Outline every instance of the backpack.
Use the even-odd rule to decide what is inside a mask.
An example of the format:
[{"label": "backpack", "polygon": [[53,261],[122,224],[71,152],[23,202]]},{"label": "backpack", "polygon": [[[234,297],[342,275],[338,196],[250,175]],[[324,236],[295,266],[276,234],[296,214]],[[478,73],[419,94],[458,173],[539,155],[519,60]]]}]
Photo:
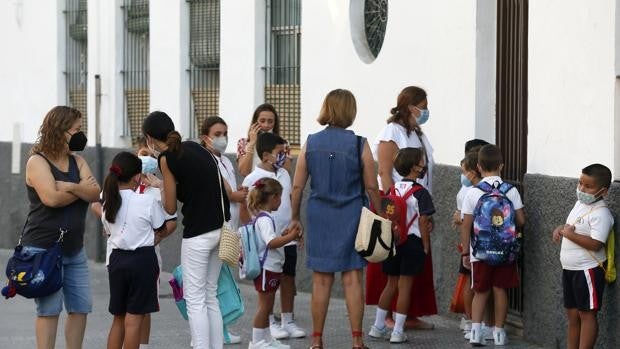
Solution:
[{"label": "backpack", "polygon": [[520,243],[518,239],[515,222],[515,210],[511,200],[507,198],[506,193],[514,187],[509,184],[496,182],[492,185],[483,181],[477,185],[477,188],[484,192],[478,201],[473,214],[474,219],[473,224],[473,229],[471,235],[472,256],[491,265],[499,265],[512,263],[516,261],[518,257],[520,249]]},{"label": "backpack", "polygon": [[381,204],[384,216],[392,222],[392,232],[394,236],[394,245],[399,246],[406,242],[408,237],[408,232],[413,223],[418,217],[417,211],[408,223],[407,220],[407,205],[406,200],[418,191],[423,188],[420,184],[414,182],[409,190],[402,196],[398,195],[397,190],[394,185],[389,188],[386,194],[381,196]]},{"label": "backpack", "polygon": [[274,227],[274,232],[276,229],[275,222],[273,218],[265,212],[261,212],[256,216],[254,220],[247,224],[240,227],[239,232],[241,236],[241,256],[239,260],[239,274],[240,278],[248,280],[254,280],[260,275],[269,249],[265,247],[265,251],[261,257],[259,257],[258,252],[261,245],[265,245],[255,228],[255,224],[258,218],[265,216],[270,218]]}]

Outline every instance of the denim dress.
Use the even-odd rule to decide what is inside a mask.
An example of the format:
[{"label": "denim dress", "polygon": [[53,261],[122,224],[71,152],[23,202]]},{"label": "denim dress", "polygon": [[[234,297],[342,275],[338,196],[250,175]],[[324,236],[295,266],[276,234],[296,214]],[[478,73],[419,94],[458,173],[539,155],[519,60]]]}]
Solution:
[{"label": "denim dress", "polygon": [[355,251],[354,246],[362,206],[366,204],[366,195],[362,193],[361,153],[365,142],[365,138],[361,138],[361,146],[358,153],[358,137],[351,131],[334,127],[328,127],[322,131],[311,135],[307,139],[305,155],[311,190],[307,205],[306,250],[307,256],[307,267],[313,271],[324,272],[339,272],[360,269],[366,265],[366,261]]}]

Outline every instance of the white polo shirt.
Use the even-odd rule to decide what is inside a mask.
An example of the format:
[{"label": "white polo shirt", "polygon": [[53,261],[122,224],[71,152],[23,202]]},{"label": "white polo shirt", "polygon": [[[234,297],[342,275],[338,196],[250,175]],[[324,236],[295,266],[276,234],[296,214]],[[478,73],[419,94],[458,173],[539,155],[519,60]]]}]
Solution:
[{"label": "white polo shirt", "polygon": [[[272,220],[273,216],[272,212],[264,212],[271,216],[270,217],[260,216],[255,223],[255,228],[262,241],[258,249],[258,255],[261,259],[269,242],[280,235],[274,231],[274,225]],[[263,265],[263,268],[272,272],[280,273],[283,271],[283,267],[285,256],[283,247],[278,247],[280,248],[271,249],[267,252],[267,256]]]}]

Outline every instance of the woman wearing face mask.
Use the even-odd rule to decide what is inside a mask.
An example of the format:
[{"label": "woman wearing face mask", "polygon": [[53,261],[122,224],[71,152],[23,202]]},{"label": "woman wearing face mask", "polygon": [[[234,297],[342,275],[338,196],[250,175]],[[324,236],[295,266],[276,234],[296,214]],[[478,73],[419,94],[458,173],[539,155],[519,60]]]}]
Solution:
[{"label": "woman wearing face mask", "polygon": [[[433,149],[427,137],[422,131],[421,126],[428,121],[429,117],[427,94],[422,88],[415,86],[408,86],[401,91],[397,99],[397,105],[391,109],[387,124],[379,134],[373,144],[373,156],[378,162],[379,182],[381,189],[385,191],[396,182],[403,178],[393,169],[393,159],[399,149],[409,147],[420,148],[425,152],[427,168],[424,174],[418,178],[417,182],[421,184],[432,194],[433,154]],[[424,264],[424,271],[420,275],[415,277],[411,297],[412,301],[407,316],[407,328],[432,329],[433,325],[416,318],[420,316],[437,314],[436,302],[432,274],[432,260],[430,250]],[[366,299],[367,304],[376,304],[382,289],[386,281],[386,277],[381,271],[381,264],[368,264],[366,283],[367,288]]]},{"label": "woman wearing face mask", "polygon": [[[243,138],[238,141],[237,148],[237,162],[241,176],[245,177],[261,162],[256,151],[255,147],[258,134],[265,132],[271,132],[279,136],[279,117],[274,107],[270,104],[265,103],[258,106],[254,112],[247,138]],[[291,164],[290,151],[288,143],[285,148],[286,156],[286,160],[283,167],[290,173],[291,171]]]},{"label": "woman wearing face mask", "polygon": [[21,242],[24,251],[40,252],[49,247],[59,238],[61,228],[68,230],[63,237],[63,287],[58,291],[48,296],[36,299],[37,315],[35,328],[38,348],[54,348],[55,344],[59,315],[64,305],[68,315],[65,327],[66,348],[81,348],[83,340],[87,315],[92,310],[92,300],[89,282],[87,259],[83,245],[86,213],[89,203],[98,200],[100,188],[84,158],[72,153],[85,149],[87,138],[81,130],[82,121],[81,114],[77,109],[64,106],[56,106],[47,113],[39,130],[39,136],[31,150],[26,167],[26,183],[30,207]]}]

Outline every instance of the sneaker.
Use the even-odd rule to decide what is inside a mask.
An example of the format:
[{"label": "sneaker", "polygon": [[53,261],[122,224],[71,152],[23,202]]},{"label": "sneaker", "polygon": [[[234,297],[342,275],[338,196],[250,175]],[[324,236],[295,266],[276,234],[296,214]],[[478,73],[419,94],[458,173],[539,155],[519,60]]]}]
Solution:
[{"label": "sneaker", "polygon": [[494,339],[494,333],[493,327],[490,327],[483,325],[481,327],[482,338],[487,341],[493,341]]},{"label": "sneaker", "polygon": [[285,339],[289,337],[289,332],[282,328],[279,323],[275,322],[272,322],[269,327],[272,338],[277,339]]},{"label": "sneaker", "polygon": [[273,340],[265,346],[264,349],[289,349],[292,348],[288,345],[282,343],[275,339],[271,339]]},{"label": "sneaker", "polygon": [[305,331],[302,328],[298,327],[294,321],[284,324],[281,328],[287,332],[288,332],[290,338],[302,338],[306,336],[307,335]]},{"label": "sneaker", "polygon": [[472,329],[470,332],[470,336],[469,343],[473,346],[485,346],[484,342],[482,338],[482,331],[480,330]]},{"label": "sneaker", "polygon": [[461,319],[459,328],[464,331],[470,331],[471,329],[471,320],[465,319],[464,317],[462,318]]},{"label": "sneaker", "polygon": [[264,349],[269,344],[262,340],[261,341],[254,343],[250,341],[248,345],[248,349]]},{"label": "sneaker", "polygon": [[241,343],[241,337],[230,332],[226,332],[225,330],[224,335],[224,344],[226,345],[233,344],[237,344]]},{"label": "sneaker", "polygon": [[494,329],[493,334],[494,340],[494,344],[498,346],[503,346],[507,344],[507,338],[505,330],[502,327],[502,329],[495,331]]},{"label": "sneaker", "polygon": [[468,340],[471,339],[471,328],[469,331],[465,331],[464,334],[464,338]]},{"label": "sneaker", "polygon": [[370,330],[368,334],[371,337],[378,339],[389,339],[390,337],[387,327],[385,327],[381,329],[376,327],[377,326],[372,325]]},{"label": "sneaker", "polygon": [[390,339],[389,338],[390,343],[403,343],[407,341],[408,340],[406,334],[402,332],[397,331],[393,331],[391,334]]}]

